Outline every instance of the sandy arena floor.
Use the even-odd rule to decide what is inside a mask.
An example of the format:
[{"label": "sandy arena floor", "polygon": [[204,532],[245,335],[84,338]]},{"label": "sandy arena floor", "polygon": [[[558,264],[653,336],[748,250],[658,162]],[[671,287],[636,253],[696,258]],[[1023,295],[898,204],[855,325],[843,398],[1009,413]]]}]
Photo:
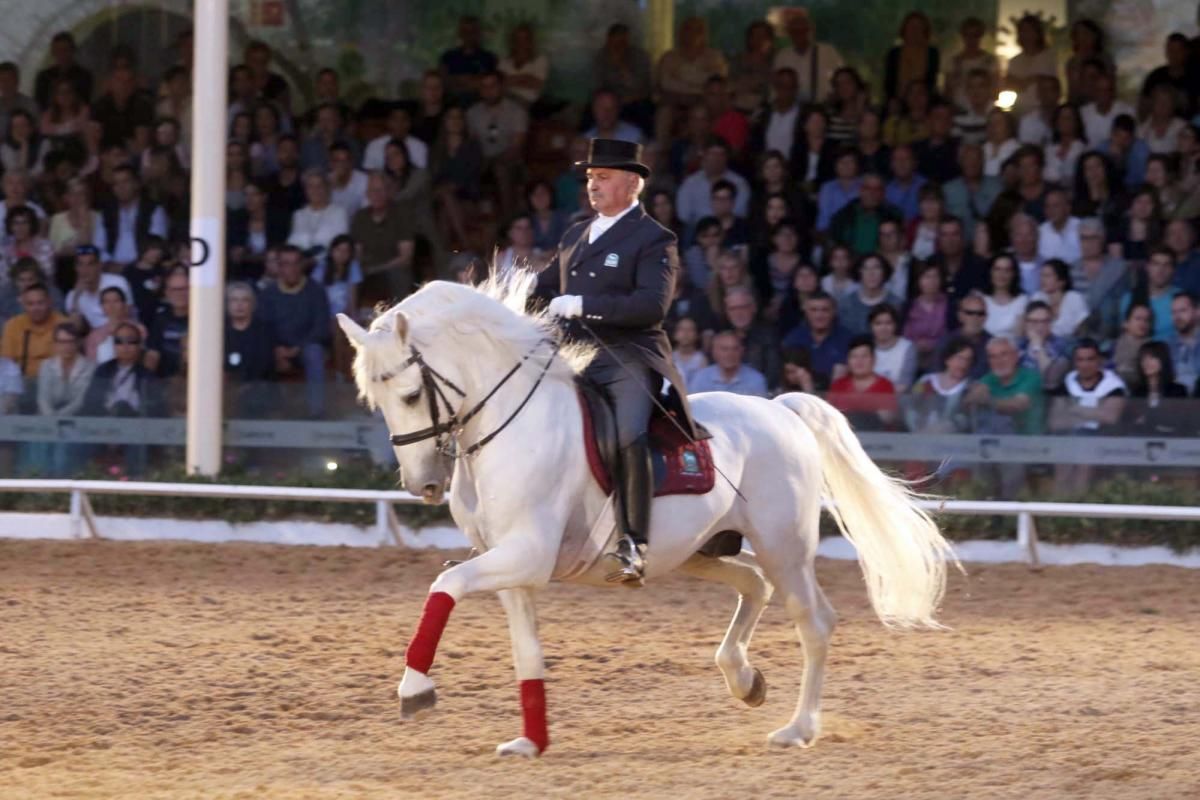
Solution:
[{"label": "sandy arena floor", "polygon": [[825,695],[825,736],[812,750],[770,751],[764,735],[785,722],[796,699],[802,656],[779,608],[768,609],[751,652],[771,685],[765,706],[751,710],[729,697],[710,658],[733,610],[733,596],[721,587],[681,578],[639,591],[551,587],[541,601],[553,743],[540,762],[497,760],[492,748],[519,733],[519,711],[500,606],[494,597],[471,598],[455,609],[434,669],[442,702],[433,717],[401,724],[395,692],[407,637],[443,553],[241,545],[0,542],[0,798],[100,797],[669,798],[1200,798],[1200,572],[1171,568],[1057,568],[1034,573],[1020,566],[977,566],[951,585],[944,617],[952,633],[888,633],[870,615],[855,564],[821,562],[820,578],[843,620],[834,638]]}]

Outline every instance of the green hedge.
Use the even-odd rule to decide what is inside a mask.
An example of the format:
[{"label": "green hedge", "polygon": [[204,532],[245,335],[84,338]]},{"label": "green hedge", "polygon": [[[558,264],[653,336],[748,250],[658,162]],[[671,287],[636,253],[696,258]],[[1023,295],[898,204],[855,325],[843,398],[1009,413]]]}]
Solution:
[{"label": "green hedge", "polygon": [[[90,498],[96,514],[106,516],[161,517],[188,519],[221,519],[233,522],[294,519],[349,523],[365,526],[375,524],[375,510],[369,503],[298,502],[171,497],[94,495]],[[1036,524],[1040,541],[1055,543],[1097,543],[1129,546],[1162,545],[1180,553],[1200,545],[1200,522],[1037,517]],[[195,483],[214,483],[387,490],[396,489],[396,474],[364,464],[343,464],[338,470],[324,473],[303,472],[262,474],[238,469],[229,470],[216,479],[194,478],[177,471],[163,471],[144,476],[144,480]],[[1197,493],[1193,486],[1180,486],[1158,481],[1121,478],[1098,483],[1082,496],[1023,496],[1018,499],[1029,500],[1117,504],[1195,506]],[[1009,540],[1015,537],[1016,521],[1014,517],[940,514],[937,520],[950,539],[981,539]],[[0,511],[67,512],[68,499],[65,495],[0,493]],[[413,527],[452,522],[447,506],[396,505],[395,512],[403,523]],[[967,481],[942,492],[957,499],[991,499],[983,485]],[[837,533],[827,514],[822,520],[822,535]],[[77,476],[82,479],[106,479],[102,472]]]}]

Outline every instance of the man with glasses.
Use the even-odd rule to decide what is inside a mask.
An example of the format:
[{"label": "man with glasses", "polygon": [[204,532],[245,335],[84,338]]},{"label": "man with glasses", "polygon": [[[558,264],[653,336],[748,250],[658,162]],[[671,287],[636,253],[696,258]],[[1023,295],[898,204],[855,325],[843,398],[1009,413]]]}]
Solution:
[{"label": "man with glasses", "polygon": [[980,378],[987,372],[986,348],[991,336],[985,329],[987,315],[986,304],[982,296],[974,291],[961,300],[956,311],[957,328],[944,334],[934,350],[941,353],[952,337],[964,340],[970,344],[974,352],[971,370],[969,376],[973,381]]},{"label": "man with glasses", "polygon": [[1018,341],[1021,366],[1036,370],[1041,377],[1043,387],[1048,393],[1059,388],[1069,367],[1067,344],[1052,334],[1053,312],[1049,305],[1041,301],[1033,301],[1028,304],[1025,313],[1025,336]]},{"label": "man with glasses", "polygon": [[[1036,435],[1043,431],[1044,399],[1041,378],[1037,370],[1020,364],[1020,353],[1014,340],[1007,336],[997,336],[988,341],[986,352],[988,372],[967,390],[964,402],[975,410],[975,431],[980,433]],[[983,465],[981,471],[985,479],[998,478],[1001,498],[1014,498],[1025,485],[1026,468],[1024,464]]]},{"label": "man with glasses", "polygon": [[1079,226],[1080,258],[1071,266],[1071,280],[1073,288],[1083,293],[1090,313],[1080,332],[1106,344],[1119,337],[1121,327],[1120,300],[1131,287],[1131,277],[1124,259],[1110,254],[1106,246],[1106,234],[1103,222],[1095,217],[1081,220]]}]

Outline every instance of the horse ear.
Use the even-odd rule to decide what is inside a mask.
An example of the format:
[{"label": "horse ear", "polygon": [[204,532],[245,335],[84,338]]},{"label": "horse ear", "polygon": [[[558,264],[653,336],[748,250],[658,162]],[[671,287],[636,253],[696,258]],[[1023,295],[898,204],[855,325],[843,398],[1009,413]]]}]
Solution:
[{"label": "horse ear", "polygon": [[402,342],[407,338],[408,328],[408,323],[407,318],[404,313],[398,311],[395,315],[394,327],[397,338]]},{"label": "horse ear", "polygon": [[337,313],[337,319],[340,326],[345,333],[350,342],[356,347],[365,344],[368,335],[367,331],[351,318],[343,313]]}]

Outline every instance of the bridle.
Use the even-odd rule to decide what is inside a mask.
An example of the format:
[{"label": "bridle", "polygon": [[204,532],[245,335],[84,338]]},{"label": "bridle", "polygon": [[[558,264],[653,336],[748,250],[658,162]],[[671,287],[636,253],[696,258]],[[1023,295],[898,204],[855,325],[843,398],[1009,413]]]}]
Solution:
[{"label": "bridle", "polygon": [[[393,446],[400,447],[435,438],[437,452],[452,458],[461,458],[474,455],[497,436],[512,422],[528,403],[542,382],[561,347],[561,343],[543,337],[509,370],[485,396],[468,411],[460,416],[444,389],[451,391],[462,400],[466,400],[466,393],[427,363],[419,350],[410,346],[412,355],[394,370],[374,378],[374,382],[381,383],[394,377],[412,365],[418,366],[432,424],[425,428],[402,434],[391,434],[390,439]],[[552,349],[532,387],[522,401],[500,426],[465,449],[457,446],[457,439],[467,424],[480,413],[487,403],[535,354],[542,344],[552,344]],[[443,407],[447,415],[445,421],[441,419]]]}]

